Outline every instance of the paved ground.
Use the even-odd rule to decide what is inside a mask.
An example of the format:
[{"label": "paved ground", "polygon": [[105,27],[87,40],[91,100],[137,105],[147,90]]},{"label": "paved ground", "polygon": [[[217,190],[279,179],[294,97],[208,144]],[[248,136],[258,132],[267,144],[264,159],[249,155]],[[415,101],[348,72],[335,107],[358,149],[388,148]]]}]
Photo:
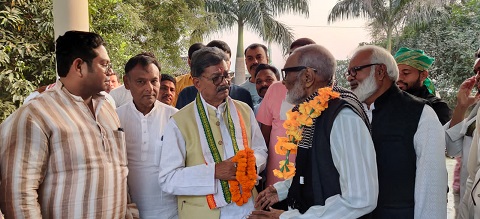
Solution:
[{"label": "paved ground", "polygon": [[450,219],[454,219],[455,217],[454,202],[451,185],[452,185],[453,177],[453,170],[456,163],[456,160],[454,159],[446,158],[446,163],[448,174],[448,185],[450,188],[448,195],[447,212],[447,218]]}]

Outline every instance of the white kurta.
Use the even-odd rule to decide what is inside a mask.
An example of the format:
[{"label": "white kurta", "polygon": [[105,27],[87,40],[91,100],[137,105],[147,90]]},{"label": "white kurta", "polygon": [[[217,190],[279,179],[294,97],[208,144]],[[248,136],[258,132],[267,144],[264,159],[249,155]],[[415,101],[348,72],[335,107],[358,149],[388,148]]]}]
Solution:
[{"label": "white kurta", "polygon": [[170,117],[179,110],[175,108],[164,104],[156,100],[154,107],[148,114],[144,115],[136,109],[132,101],[116,109],[118,115],[125,133],[129,173],[127,182],[132,200],[137,205],[142,219],[149,218],[159,218],[160,214],[162,218],[177,218],[177,201],[175,196],[163,192],[158,184],[159,162],[160,153],[162,145],[161,139],[166,125]]},{"label": "white kurta", "polygon": [[468,176],[467,166],[469,153],[471,147],[473,136],[467,136],[466,133],[469,126],[476,121],[476,113],[479,107],[479,104],[477,104],[469,115],[465,119],[454,126],[450,128],[450,121],[445,124],[444,127],[445,131],[447,155],[456,157],[461,156],[462,158],[460,174],[460,201],[463,197],[465,190],[466,180]]},{"label": "white kurta", "polygon": [[[163,146],[160,161],[160,171],[158,179],[163,191],[176,195],[183,195],[204,196],[216,193],[216,187],[221,185],[219,179],[214,179],[215,169],[215,164],[205,164],[189,167],[185,167],[185,162],[186,150],[185,141],[174,119],[171,118],[165,130],[163,141]],[[260,172],[265,169],[267,156],[267,150],[264,139],[254,115],[250,109],[251,137],[251,149],[255,152],[257,171]],[[225,102],[216,108],[206,103],[207,107],[214,109],[217,117],[220,122],[220,129],[224,145],[225,159],[234,156],[233,146],[223,114],[225,113]],[[226,206],[220,208],[220,219],[232,219],[245,218],[254,208],[253,198],[250,198],[249,202],[241,206],[237,206],[235,203],[231,203]],[[194,114],[191,119],[194,120]]]},{"label": "white kurta", "polygon": [[[311,206],[303,215],[297,210],[289,210],[281,215],[280,219],[295,218],[301,219],[322,218],[357,218],[374,210],[376,206],[378,194],[378,184],[376,156],[372,140],[367,127],[360,117],[349,108],[345,108],[340,111],[333,124],[330,139],[332,156],[334,164],[339,174],[340,178],[341,195],[336,195],[328,198],[323,206]],[[279,196],[280,200],[286,199],[292,179],[274,184]]]},{"label": "white kurta", "polygon": [[[416,132],[414,136],[414,147],[416,155],[416,170],[414,196],[415,205],[414,208],[414,219],[427,218],[447,218],[447,190],[448,186],[447,173],[445,159],[445,132],[434,110],[430,106],[425,105],[421,114]],[[373,103],[368,110],[364,103],[364,107],[371,122],[372,119],[372,112],[375,108]]]}]

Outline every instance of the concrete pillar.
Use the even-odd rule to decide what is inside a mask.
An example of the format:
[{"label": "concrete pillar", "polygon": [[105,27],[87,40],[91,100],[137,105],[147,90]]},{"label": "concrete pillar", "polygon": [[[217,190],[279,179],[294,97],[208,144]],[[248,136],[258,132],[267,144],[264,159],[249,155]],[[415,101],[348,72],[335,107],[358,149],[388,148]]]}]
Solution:
[{"label": "concrete pillar", "polygon": [[89,21],[88,4],[88,0],[53,0],[53,6],[54,28],[54,39],[57,39],[58,36],[63,35],[66,31],[73,30],[85,31],[89,31]]}]

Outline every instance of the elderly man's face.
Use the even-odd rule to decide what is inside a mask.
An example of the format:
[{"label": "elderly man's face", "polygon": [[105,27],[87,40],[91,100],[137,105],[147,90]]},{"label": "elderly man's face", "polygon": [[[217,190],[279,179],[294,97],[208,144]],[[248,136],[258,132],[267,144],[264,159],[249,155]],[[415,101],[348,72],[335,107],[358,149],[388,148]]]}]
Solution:
[{"label": "elderly man's face", "polygon": [[200,77],[196,78],[194,82],[197,89],[200,92],[207,103],[212,104],[216,103],[221,102],[229,95],[229,84],[231,79],[229,73],[227,63],[223,61],[219,63],[219,64],[207,67],[201,75]]},{"label": "elderly man's face", "polygon": [[406,91],[406,90],[419,89],[422,85],[423,82],[428,74],[426,71],[421,71],[415,68],[408,65],[402,64],[398,64],[399,74],[399,78],[397,82],[398,87],[403,90]]},{"label": "elderly man's face", "polygon": [[[354,92],[360,101],[363,102],[374,93],[378,88],[378,86],[375,77],[375,69],[377,65],[371,65],[371,54],[368,52],[360,52],[353,57],[350,62],[348,66],[349,72],[347,79],[350,85],[350,89]],[[368,67],[362,67],[366,65]]]},{"label": "elderly man's face", "polygon": [[263,98],[270,85],[277,80],[273,71],[269,69],[265,69],[261,70],[257,73],[255,78],[256,82],[256,87],[258,95]]},{"label": "elderly man's face", "polygon": [[[301,76],[306,70],[306,68],[298,68],[302,70],[284,71],[284,76],[283,83],[287,89],[287,93],[286,100],[290,103],[296,105],[302,103],[307,97],[307,93],[305,89],[305,83],[301,80]],[[295,69],[295,67],[299,67],[297,59],[298,59],[298,54],[294,53],[290,56],[289,56],[284,66],[284,69]]]}]

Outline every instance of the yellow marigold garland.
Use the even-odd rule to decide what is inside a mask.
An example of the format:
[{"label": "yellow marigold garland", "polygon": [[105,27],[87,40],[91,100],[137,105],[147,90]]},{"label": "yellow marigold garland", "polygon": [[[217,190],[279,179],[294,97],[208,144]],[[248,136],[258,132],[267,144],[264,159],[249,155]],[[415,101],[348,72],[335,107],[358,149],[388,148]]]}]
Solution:
[{"label": "yellow marigold garland", "polygon": [[257,177],[256,168],[256,159],[254,155],[254,151],[248,147],[248,142],[247,135],[245,129],[245,125],[243,119],[239,113],[240,126],[241,126],[244,149],[237,152],[237,154],[233,157],[232,161],[237,163],[236,180],[229,180],[230,187],[230,191],[232,196],[231,200],[237,204],[238,206],[242,206],[243,204],[247,203],[252,194],[251,192],[256,182]]},{"label": "yellow marigold garland", "polygon": [[326,87],[318,89],[318,95],[311,100],[300,104],[297,111],[287,111],[287,119],[283,124],[283,126],[286,130],[287,137],[277,137],[278,140],[275,146],[275,152],[280,155],[286,155],[286,159],[279,162],[279,169],[273,170],[274,175],[279,178],[284,179],[292,178],[295,174],[295,164],[289,161],[289,154],[297,154],[297,145],[302,138],[302,134],[304,127],[309,127],[313,125],[313,119],[319,117],[324,110],[328,108],[328,101],[340,97],[339,93],[334,91],[329,87]]}]

